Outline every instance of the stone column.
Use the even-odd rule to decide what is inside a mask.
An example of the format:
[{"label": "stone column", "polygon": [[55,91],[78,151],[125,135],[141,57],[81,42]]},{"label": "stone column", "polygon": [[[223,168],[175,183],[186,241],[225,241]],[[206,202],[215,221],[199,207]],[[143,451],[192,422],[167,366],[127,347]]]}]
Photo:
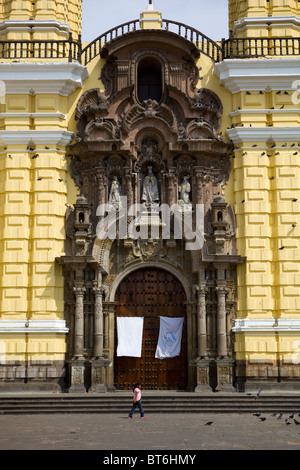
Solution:
[{"label": "stone column", "polygon": [[227,357],[227,337],[226,324],[227,326],[226,317],[226,296],[228,292],[228,288],[221,286],[223,287],[216,287],[216,290],[218,297],[217,324],[217,352],[218,358],[222,358]]},{"label": "stone column", "polygon": [[84,374],[85,368],[84,364],[85,360],[83,356],[84,338],[84,311],[83,300],[86,289],[82,285],[78,285],[73,288],[76,300],[75,308],[74,341],[74,352],[72,360],[69,363],[70,383],[70,387],[69,392],[80,393],[85,393],[86,391],[84,384]]},{"label": "stone column", "polygon": [[197,325],[198,347],[198,358],[202,358],[207,359],[207,338],[206,315],[206,295],[208,291],[207,287],[205,285],[201,285],[198,291],[198,302],[197,321]]},{"label": "stone column", "polygon": [[[114,355],[115,335],[117,334],[114,330],[114,322],[115,324],[114,315],[116,303],[109,301],[104,301],[103,306],[105,322],[105,329],[104,334],[105,342],[104,344],[106,348],[105,355],[109,362],[109,364],[113,364]],[[106,371],[107,389],[109,391],[115,391],[114,384],[114,367],[108,367]]]},{"label": "stone column", "polygon": [[91,361],[91,386],[89,390],[90,393],[104,393],[107,391],[106,384],[106,369],[111,363],[111,361],[105,358],[103,352],[103,303],[102,299],[103,291],[103,287],[98,285],[103,282],[102,281],[100,272],[98,275],[98,280],[94,282],[93,290],[95,295],[94,322],[94,332],[93,353],[94,357]]},{"label": "stone column", "polygon": [[85,287],[81,286],[77,286],[73,288],[73,290],[76,299],[75,310],[75,326],[74,349],[74,359],[83,359],[84,335],[84,308],[83,301],[84,295],[86,291]]},{"label": "stone column", "polygon": [[102,301],[103,289],[102,287],[94,286],[93,289],[95,297],[94,313],[94,317],[93,348],[93,354],[94,358],[98,358],[103,356],[103,310]]}]

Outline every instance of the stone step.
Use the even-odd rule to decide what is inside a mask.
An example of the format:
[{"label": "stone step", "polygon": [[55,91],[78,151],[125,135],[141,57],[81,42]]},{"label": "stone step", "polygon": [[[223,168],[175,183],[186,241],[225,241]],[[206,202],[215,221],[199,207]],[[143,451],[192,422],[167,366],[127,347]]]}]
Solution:
[{"label": "stone step", "polygon": [[[280,412],[300,414],[300,399],[297,395],[275,396],[277,395],[264,396],[256,400],[253,396],[241,396],[233,394],[225,396],[202,396],[191,394],[188,396],[167,396],[155,395],[143,397],[143,406],[147,414],[152,413],[253,413],[257,412],[266,413]],[[0,397],[0,414],[27,414],[72,413],[123,413],[128,414],[131,405],[132,395],[124,394],[125,395],[112,394],[108,395],[74,396],[67,395],[63,396],[59,395],[55,396],[12,396]]]}]

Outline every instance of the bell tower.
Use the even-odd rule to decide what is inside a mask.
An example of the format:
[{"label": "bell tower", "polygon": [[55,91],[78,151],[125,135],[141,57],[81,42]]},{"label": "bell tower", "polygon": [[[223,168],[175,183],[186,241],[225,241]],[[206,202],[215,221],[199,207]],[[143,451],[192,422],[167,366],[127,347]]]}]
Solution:
[{"label": "bell tower", "polygon": [[[0,126],[1,180],[0,197],[3,202],[0,209],[0,243],[1,247],[0,262],[1,267],[0,286],[2,297],[0,304],[0,341],[9,367],[3,368],[0,363],[0,373],[3,380],[0,387],[4,387],[9,376],[19,389],[32,389],[38,385],[34,378],[39,376],[49,390],[60,388],[61,379],[64,375],[65,338],[68,331],[64,315],[63,280],[61,269],[54,260],[64,252],[65,211],[71,197],[75,198],[75,188],[69,177],[67,151],[73,135],[69,120],[69,110],[77,90],[82,87],[88,71],[80,62],[81,0],[2,0],[0,7],[0,27],[2,47],[0,68],[1,86],[2,93],[0,103],[1,122]],[[12,343],[7,336],[7,324],[14,339]]]},{"label": "bell tower", "polygon": [[283,37],[287,36],[294,37],[299,37],[299,20],[300,6],[298,1],[294,0],[229,0],[229,29],[233,31],[235,37]]},{"label": "bell tower", "polygon": [[10,40],[62,40],[68,38],[70,32],[75,40],[81,34],[82,20],[82,0],[3,0],[0,12],[0,26],[2,35],[1,40],[5,39]]},{"label": "bell tower", "polygon": [[[229,25],[231,32],[233,57],[216,65],[215,70],[221,82],[232,95],[231,126],[226,131],[233,144],[231,179],[233,183],[234,205],[237,223],[236,239],[238,253],[246,257],[245,267],[238,267],[238,318],[234,328],[237,372],[238,382],[243,390],[247,387],[247,381],[257,385],[261,381],[268,386],[272,381],[279,387],[283,381],[292,382],[297,373],[297,365],[292,356],[298,331],[300,303],[298,296],[299,283],[298,274],[298,247],[299,233],[297,229],[300,222],[299,152],[299,133],[293,116],[299,111],[294,99],[296,86],[294,68],[298,60],[298,40],[300,28],[300,3],[294,0],[229,0]],[[289,336],[286,335],[285,324],[289,325]],[[270,327],[265,328],[266,319]]]}]

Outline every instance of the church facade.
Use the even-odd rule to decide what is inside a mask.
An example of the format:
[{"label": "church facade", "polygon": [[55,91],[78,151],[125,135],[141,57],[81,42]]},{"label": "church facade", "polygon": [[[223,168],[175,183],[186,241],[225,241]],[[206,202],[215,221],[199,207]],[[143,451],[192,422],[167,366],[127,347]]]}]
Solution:
[{"label": "church facade", "polygon": [[[116,27],[87,44],[81,42],[81,0],[3,1],[0,12],[1,38],[0,84],[1,206],[0,391],[26,390],[91,393],[130,389],[139,380],[147,390],[190,390],[198,393],[216,390],[243,392],[251,390],[296,390],[300,388],[299,215],[300,211],[299,50],[300,8],[295,0],[229,0],[229,38],[216,42],[195,29],[176,21],[164,19],[151,2],[138,19]],[[143,318],[143,336],[140,357],[118,356],[118,318]],[[180,354],[166,359],[155,357],[161,317],[183,318]]]}]

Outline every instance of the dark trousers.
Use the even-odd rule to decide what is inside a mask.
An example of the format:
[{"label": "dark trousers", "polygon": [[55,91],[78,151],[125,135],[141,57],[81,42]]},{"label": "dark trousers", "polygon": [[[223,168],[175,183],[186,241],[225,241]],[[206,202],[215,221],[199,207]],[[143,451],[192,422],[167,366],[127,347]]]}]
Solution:
[{"label": "dark trousers", "polygon": [[135,410],[138,405],[140,413],[141,417],[145,416],[144,415],[144,411],[142,405],[141,400],[138,401],[133,404],[133,405],[129,414],[129,417],[132,417]]}]

